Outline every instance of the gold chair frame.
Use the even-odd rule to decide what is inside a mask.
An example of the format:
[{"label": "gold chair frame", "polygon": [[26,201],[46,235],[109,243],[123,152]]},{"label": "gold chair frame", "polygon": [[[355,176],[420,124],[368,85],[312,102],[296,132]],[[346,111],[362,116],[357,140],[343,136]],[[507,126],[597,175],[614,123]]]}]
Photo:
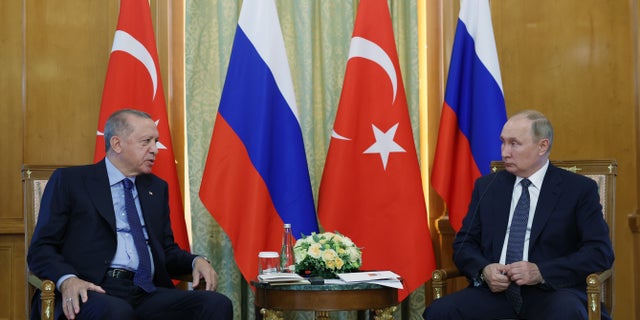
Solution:
[{"label": "gold chair frame", "polygon": [[[604,217],[610,228],[610,236],[613,242],[615,210],[615,180],[617,173],[617,164],[615,160],[570,160],[566,161],[550,161],[553,165],[594,179],[597,183]],[[601,302],[603,302],[607,310],[611,313],[613,306],[613,268],[601,272],[589,274],[586,279],[587,309],[589,320],[597,320],[601,319]],[[432,276],[432,288],[433,300],[438,299],[447,294],[447,281],[462,276],[457,268],[453,267],[448,267],[433,271]],[[491,168],[493,172],[504,169],[504,165],[502,161],[492,161]]]},{"label": "gold chair frame", "polygon": [[[25,247],[28,252],[28,250],[38,217],[40,206],[40,201],[45,188],[46,184],[54,170],[63,166],[39,165],[28,165],[24,164],[22,168],[22,176],[24,199],[23,207],[24,213],[24,221]],[[26,301],[27,305],[27,311],[31,310],[31,301],[36,289],[40,289],[42,305],[41,312],[41,319],[51,320],[54,316],[55,286],[52,280],[41,279],[31,273],[27,267],[26,271],[28,286]]]}]

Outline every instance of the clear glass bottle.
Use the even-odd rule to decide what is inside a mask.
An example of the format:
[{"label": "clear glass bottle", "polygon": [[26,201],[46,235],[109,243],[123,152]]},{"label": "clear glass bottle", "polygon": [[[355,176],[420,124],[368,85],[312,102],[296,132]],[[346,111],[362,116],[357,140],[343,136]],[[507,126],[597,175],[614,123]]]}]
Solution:
[{"label": "clear glass bottle", "polygon": [[280,256],[281,262],[281,272],[295,272],[295,259],[293,249],[294,244],[293,241],[294,240],[291,227],[291,224],[284,224],[284,227],[282,245]]}]

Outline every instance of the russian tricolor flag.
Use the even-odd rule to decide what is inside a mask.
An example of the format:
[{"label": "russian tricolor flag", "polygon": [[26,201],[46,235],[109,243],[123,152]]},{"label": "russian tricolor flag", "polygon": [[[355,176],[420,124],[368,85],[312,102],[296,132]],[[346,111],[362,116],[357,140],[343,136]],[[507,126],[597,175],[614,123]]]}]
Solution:
[{"label": "russian tricolor flag", "polygon": [[501,159],[501,151],[500,133],[506,120],[506,111],[495,41],[492,26],[489,0],[461,0],[461,5],[452,52],[445,96],[442,110],[437,144],[431,180],[434,188],[442,197],[447,205],[451,224],[455,230],[459,230],[470,200],[474,182],[480,176],[489,173],[491,161]]},{"label": "russian tricolor flag", "polygon": [[294,236],[307,235],[318,230],[317,220],[308,169],[291,76],[274,0],[245,0],[242,5],[226,77],[199,194],[204,205],[229,236],[233,246],[236,262],[246,280],[254,279],[257,273],[257,257],[260,250],[279,250],[282,239],[283,222],[292,224]]}]

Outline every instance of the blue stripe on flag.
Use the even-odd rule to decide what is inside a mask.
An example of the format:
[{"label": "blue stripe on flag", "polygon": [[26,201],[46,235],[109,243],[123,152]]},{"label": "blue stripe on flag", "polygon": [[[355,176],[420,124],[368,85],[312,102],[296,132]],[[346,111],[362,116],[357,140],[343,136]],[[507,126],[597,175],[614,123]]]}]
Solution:
[{"label": "blue stripe on flag", "polygon": [[275,208],[284,222],[292,224],[294,235],[298,238],[302,233],[307,235],[318,230],[314,203],[300,126],[280,91],[271,72],[241,28],[238,26],[236,33],[223,92],[218,112],[222,115],[243,142],[254,166],[265,181]]},{"label": "blue stripe on flag", "polygon": [[445,101],[454,111],[457,115],[459,128],[471,144],[471,151],[478,168],[483,175],[489,173],[490,161],[501,159],[500,148],[501,143],[499,139],[503,124],[506,122],[506,115],[504,97],[499,85],[475,53],[475,44],[464,23],[459,19],[454,41],[445,97]]}]

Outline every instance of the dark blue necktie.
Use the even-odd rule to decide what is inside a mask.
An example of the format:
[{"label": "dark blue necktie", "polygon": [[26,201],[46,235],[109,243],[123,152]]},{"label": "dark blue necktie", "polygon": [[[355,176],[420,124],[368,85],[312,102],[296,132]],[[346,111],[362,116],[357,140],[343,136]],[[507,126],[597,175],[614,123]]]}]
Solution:
[{"label": "dark blue necktie", "polygon": [[142,226],[135,204],[133,196],[133,183],[129,178],[123,179],[125,203],[125,207],[131,232],[136,250],[138,254],[139,262],[138,268],[134,276],[134,284],[140,287],[147,292],[152,292],[156,289],[152,280],[150,256],[147,247]]},{"label": "dark blue necktie", "polygon": [[[506,264],[508,264],[522,260],[523,256],[524,244],[530,209],[530,197],[528,188],[532,181],[525,179],[521,180],[522,192],[515,209],[512,220],[507,247],[506,258]],[[509,286],[505,293],[517,313],[520,313],[522,302],[522,298],[520,290],[520,286],[512,282]]]}]

